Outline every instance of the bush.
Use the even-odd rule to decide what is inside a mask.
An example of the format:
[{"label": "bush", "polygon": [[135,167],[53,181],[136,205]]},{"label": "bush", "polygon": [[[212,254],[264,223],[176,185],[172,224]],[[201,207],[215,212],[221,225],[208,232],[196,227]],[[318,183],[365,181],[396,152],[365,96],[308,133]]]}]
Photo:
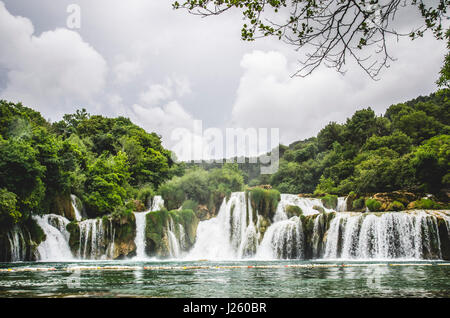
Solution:
[{"label": "bush", "polygon": [[366,205],[371,212],[376,212],[380,211],[381,205],[381,203],[375,199],[370,198],[365,201],[365,203]]},{"label": "bush", "polygon": [[195,212],[197,211],[198,207],[198,202],[191,200],[187,200],[183,202],[182,206],[182,210],[191,210]]},{"label": "bush", "polygon": [[303,214],[303,212],[301,208],[297,206],[288,205],[287,207],[286,205],[285,211],[289,219],[290,218],[294,216],[299,216]]},{"label": "bush", "polygon": [[145,207],[148,208],[149,208],[151,203],[151,199],[153,198],[154,194],[153,188],[150,186],[144,186],[138,190],[137,197],[137,199],[144,203]]},{"label": "bush", "polygon": [[330,195],[328,194],[321,198],[321,200],[324,206],[325,207],[329,209],[336,209],[338,202],[338,196],[336,195]]},{"label": "bush", "polygon": [[364,199],[365,198],[359,198],[354,200],[352,205],[353,209],[360,210],[358,209],[363,209],[366,205]]},{"label": "bush", "polygon": [[425,199],[425,198],[413,202],[413,204],[414,208],[419,209],[438,209],[442,208],[441,205],[430,199]]},{"label": "bush", "polygon": [[5,189],[0,189],[0,224],[12,224],[18,222],[23,215],[18,211],[16,206],[17,202],[17,197],[14,193],[10,192]]},{"label": "bush", "polygon": [[276,211],[278,203],[281,199],[280,192],[276,190],[272,189],[265,189],[258,187],[250,189],[246,190],[249,195],[253,211],[258,211],[258,213],[268,218],[272,219]]},{"label": "bush", "polygon": [[405,209],[404,205],[402,205],[404,204],[398,201],[392,201],[394,202],[390,203],[387,210],[390,211],[401,211]]}]

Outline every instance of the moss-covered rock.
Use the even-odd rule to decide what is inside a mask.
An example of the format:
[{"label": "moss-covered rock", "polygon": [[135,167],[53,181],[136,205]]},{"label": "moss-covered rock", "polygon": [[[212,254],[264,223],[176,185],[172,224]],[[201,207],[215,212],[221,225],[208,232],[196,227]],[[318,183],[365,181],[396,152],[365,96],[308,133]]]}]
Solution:
[{"label": "moss-covered rock", "polygon": [[[371,197],[381,203],[381,206],[377,209],[380,211],[393,211],[389,208],[395,201],[401,203],[405,208],[411,202],[417,199],[419,197],[415,194],[410,192],[404,191],[394,191],[390,192],[376,193]],[[393,207],[398,206],[397,202]]]},{"label": "moss-covered rock", "polygon": [[[134,213],[126,212],[128,213],[123,213],[120,217],[116,217],[111,219],[112,224],[114,232],[114,243],[115,247],[114,254],[114,258],[121,258],[125,256],[129,256],[134,255],[136,248],[135,242],[134,242],[136,234],[136,221]],[[108,227],[107,222],[103,222],[103,226],[104,226],[107,231]]]},{"label": "moss-covered rock", "polygon": [[422,199],[417,200],[409,203],[407,206],[408,209],[429,209],[427,210],[436,209],[442,209],[444,206],[440,203],[434,201],[434,200],[426,198],[422,198]]},{"label": "moss-covered rock", "polygon": [[351,191],[348,195],[346,199],[346,211],[353,211],[353,207],[354,199],[355,201],[358,197],[357,194],[353,191]]},{"label": "moss-covered rock", "polygon": [[275,215],[278,204],[281,198],[279,191],[272,189],[266,189],[259,187],[253,187],[255,188],[250,188],[246,190],[246,195],[249,199],[254,213],[258,212],[257,213],[269,219],[269,220],[273,220],[273,216]]},{"label": "moss-covered rock", "polygon": [[3,228],[0,232],[0,262],[12,262],[12,253],[10,245],[10,239],[16,236],[21,253],[19,261],[37,261],[37,248],[41,242],[45,240],[46,236],[44,232],[34,219],[28,218],[25,222],[13,225],[9,228]]},{"label": "moss-covered rock", "polygon": [[304,248],[305,252],[305,259],[313,259],[322,257],[324,253],[325,249],[326,238],[326,234],[330,226],[330,222],[336,215],[335,211],[330,213],[323,213],[305,216],[301,216],[302,226],[304,234],[305,246]]},{"label": "moss-covered rock", "polygon": [[50,209],[49,213],[63,216],[67,218],[67,219],[71,221],[75,220],[75,212],[72,205],[72,201],[70,197],[70,195],[58,195],[56,196],[55,196],[50,205]]},{"label": "moss-covered rock", "polygon": [[312,208],[317,211],[321,213],[325,213],[325,210],[322,206],[314,205]]},{"label": "moss-covered rock", "polygon": [[271,224],[270,220],[269,220],[263,216],[260,216],[257,223],[257,229],[259,234],[260,232],[260,242],[261,242],[264,236],[264,235],[268,228]]},{"label": "moss-covered rock", "polygon": [[389,211],[401,211],[405,210],[405,206],[400,202],[399,201],[395,201],[391,203],[390,203],[387,209]]},{"label": "moss-covered rock", "polygon": [[354,200],[353,199],[352,205],[352,209],[349,211],[364,211],[366,207],[365,199],[362,197],[361,197]]},{"label": "moss-covered rock", "polygon": [[[195,242],[197,228],[198,226],[199,220],[193,210],[175,210],[169,211],[165,210],[151,212],[146,215],[146,251],[148,255],[165,258],[170,256],[169,233],[170,228],[179,241],[182,249],[187,250],[191,248]],[[184,233],[180,229],[179,225],[181,225]]]},{"label": "moss-covered rock", "polygon": [[377,212],[382,211],[381,208],[382,204],[378,200],[371,198],[370,198],[365,201],[365,205],[366,205],[370,212]]},{"label": "moss-covered rock", "polygon": [[441,246],[440,247],[441,249],[442,259],[449,261],[450,259],[450,235],[449,231],[448,224],[442,217],[438,217],[438,229],[440,242]]},{"label": "moss-covered rock", "polygon": [[146,206],[141,200],[137,199],[127,202],[126,206],[134,211],[138,212],[142,212],[146,210]]},{"label": "moss-covered rock", "polygon": [[297,206],[289,205],[288,204],[285,208],[285,212],[288,218],[290,218],[294,216],[299,216],[303,214],[303,212],[301,208]]},{"label": "moss-covered rock", "polygon": [[78,222],[74,221],[71,222],[66,225],[66,229],[69,233],[70,234],[69,241],[69,246],[73,254],[76,255],[77,251],[79,250],[80,244],[80,228]]}]

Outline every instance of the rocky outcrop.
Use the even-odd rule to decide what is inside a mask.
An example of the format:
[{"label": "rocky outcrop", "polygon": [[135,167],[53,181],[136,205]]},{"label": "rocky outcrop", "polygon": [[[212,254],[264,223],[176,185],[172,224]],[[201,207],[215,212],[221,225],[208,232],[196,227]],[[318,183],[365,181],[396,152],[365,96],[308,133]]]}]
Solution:
[{"label": "rocky outcrop", "polygon": [[69,220],[71,221],[75,220],[75,212],[73,208],[71,199],[70,195],[59,195],[54,197],[54,199],[51,204],[49,213],[63,216]]},{"label": "rocky outcrop", "polygon": [[272,221],[277,209],[278,203],[281,198],[280,194],[277,190],[271,189],[265,189],[261,187],[254,187],[246,190],[245,195],[249,200],[246,199],[246,202],[250,201],[251,207],[255,217],[252,219],[256,220],[256,213]]},{"label": "rocky outcrop", "polygon": [[8,231],[0,233],[0,262],[23,261],[37,261],[37,246],[46,238],[45,234],[36,221],[30,218],[23,223],[12,226]]},{"label": "rocky outcrop", "polygon": [[195,243],[196,236],[199,219],[192,210],[175,210],[169,211],[165,210],[149,212],[146,217],[146,253],[150,256],[156,256],[161,258],[165,258],[178,256],[179,253],[189,250]]},{"label": "rocky outcrop", "polygon": [[69,245],[73,255],[83,259],[101,259],[105,258],[114,259],[120,259],[126,257],[130,257],[135,255],[136,247],[134,240],[136,233],[136,227],[134,214],[128,213],[120,216],[105,216],[101,218],[84,220],[80,222],[73,221],[66,225],[66,230],[70,233],[69,241]]}]

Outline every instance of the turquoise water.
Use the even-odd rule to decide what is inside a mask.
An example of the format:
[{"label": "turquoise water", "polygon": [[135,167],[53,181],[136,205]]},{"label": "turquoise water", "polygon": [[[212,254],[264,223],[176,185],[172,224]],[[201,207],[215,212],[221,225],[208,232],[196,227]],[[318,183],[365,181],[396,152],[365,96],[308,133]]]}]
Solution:
[{"label": "turquoise water", "polygon": [[0,263],[0,297],[165,297],[281,297],[285,298],[300,297],[450,297],[450,262],[407,261],[401,262],[344,262],[304,261],[246,261],[224,262],[151,261],[147,262],[121,261],[83,261],[85,262],[33,263]]}]

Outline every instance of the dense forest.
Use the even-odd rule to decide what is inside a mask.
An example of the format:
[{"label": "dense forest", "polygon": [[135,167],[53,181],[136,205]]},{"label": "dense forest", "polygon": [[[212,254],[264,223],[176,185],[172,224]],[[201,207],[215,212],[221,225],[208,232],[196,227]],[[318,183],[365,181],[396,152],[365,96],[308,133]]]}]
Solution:
[{"label": "dense forest", "polygon": [[383,116],[377,116],[371,108],[359,110],[343,124],[331,122],[314,137],[284,146],[280,144],[280,163],[278,172],[272,175],[260,175],[258,164],[203,164],[196,166],[190,163],[174,163],[171,152],[161,145],[161,136],[147,132],[124,117],[112,118],[88,114],[84,109],[64,116],[61,121],[50,123],[37,112],[20,104],[0,101],[0,227],[9,229],[13,224],[30,222],[32,214],[57,213],[70,203],[70,194],[74,194],[80,199],[88,217],[93,218],[109,214],[122,215],[144,210],[156,193],[162,194],[168,211],[179,208],[195,210],[201,220],[215,214],[224,197],[235,191],[242,191],[248,186],[268,184],[281,193],[310,193],[317,196],[328,194],[343,195],[354,193],[360,195],[398,190],[405,190],[417,193],[432,193],[448,202],[450,151],[450,89],[443,89],[429,96],[390,106]]},{"label": "dense forest", "polygon": [[[274,175],[259,175],[259,165],[249,163],[248,157],[239,167],[243,171],[245,182],[251,186],[269,184],[283,193],[313,193],[318,196],[324,193],[346,195],[352,191],[362,194],[391,191],[402,189],[414,192],[446,195],[442,192],[449,188],[450,182],[449,166],[450,162],[450,128],[449,124],[450,114],[450,89],[444,89],[425,97],[419,97],[408,102],[391,105],[382,116],[377,116],[370,107],[356,112],[342,124],[332,122],[319,131],[317,136],[292,143],[288,146],[280,145],[280,168]],[[203,169],[219,168],[220,164],[201,163]]]}]

